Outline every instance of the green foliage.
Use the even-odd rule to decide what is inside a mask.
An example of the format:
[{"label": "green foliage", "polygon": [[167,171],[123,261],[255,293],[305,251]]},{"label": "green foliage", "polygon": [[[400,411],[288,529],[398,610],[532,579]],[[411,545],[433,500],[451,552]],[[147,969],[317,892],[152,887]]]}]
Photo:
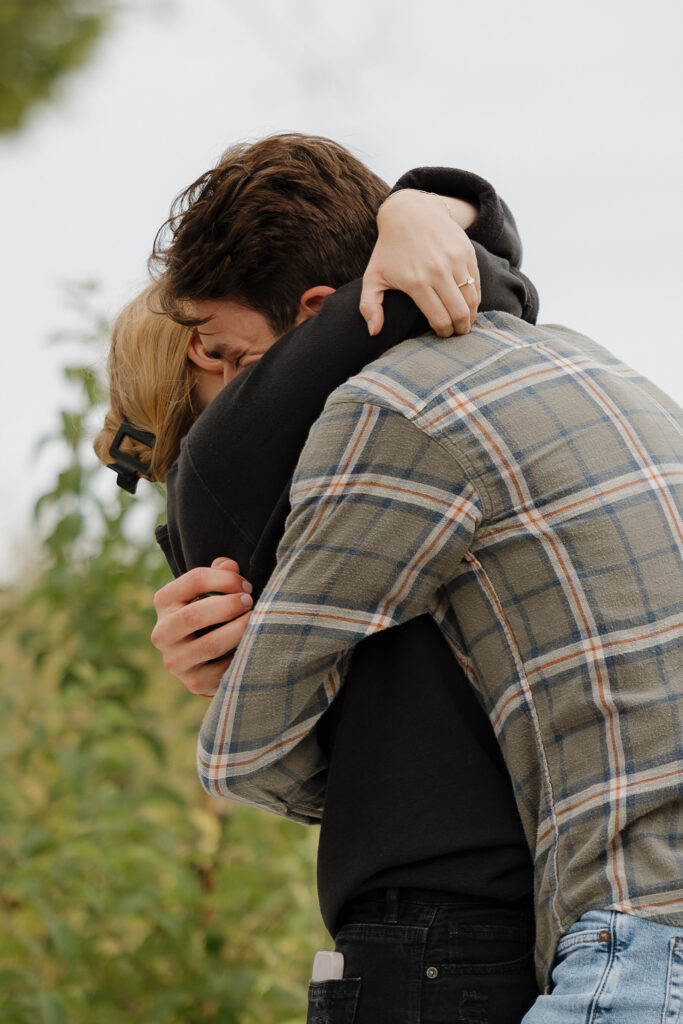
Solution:
[{"label": "green foliage", "polygon": [[37,102],[47,99],[52,95],[57,84],[65,74],[82,66],[90,56],[96,43],[107,23],[110,5],[106,0],[0,0],[0,132],[14,131],[20,128],[29,112]]},{"label": "green foliage", "polygon": [[[144,483],[135,499],[121,490],[89,451],[94,424],[102,419],[103,386],[87,363],[65,370],[75,390],[74,407],[63,414],[53,445],[59,445],[64,462],[53,487],[39,499],[36,515],[41,559],[31,576],[0,599],[0,713],[7,726],[0,737],[0,1018],[4,1024],[88,1024],[274,1024],[303,1019],[311,952],[325,941],[314,900],[313,871],[315,832],[247,808],[207,798],[195,778],[194,759],[195,736],[205,705],[164,672],[148,638],[153,624],[152,592],[169,578],[162,557],[134,523],[143,503],[150,523],[161,508],[161,495]],[[83,337],[96,337],[99,331],[87,325]]]}]

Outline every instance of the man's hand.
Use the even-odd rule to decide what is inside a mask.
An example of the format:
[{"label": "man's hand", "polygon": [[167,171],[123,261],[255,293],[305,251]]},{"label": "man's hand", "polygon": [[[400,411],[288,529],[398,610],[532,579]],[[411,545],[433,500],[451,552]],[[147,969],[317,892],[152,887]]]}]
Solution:
[{"label": "man's hand", "polygon": [[[165,668],[180,680],[191,693],[210,696],[216,693],[220,680],[230,663],[233,652],[245,632],[250,617],[249,610],[252,605],[251,584],[240,576],[238,563],[225,558],[216,558],[210,567],[194,568],[156,592],[154,599],[157,621],[151,635],[152,643],[161,651]],[[197,632],[209,629],[203,634]]]},{"label": "man's hand", "polygon": [[[393,289],[407,293],[425,315],[434,331],[441,337],[449,337],[453,332],[466,335],[474,321],[482,297],[475,250],[465,232],[477,216],[477,208],[464,201],[408,189],[404,189],[391,195],[381,206],[377,217],[379,236],[364,276],[360,310],[367,322],[370,334],[375,335],[381,330],[384,319],[382,305],[384,290]],[[474,284],[465,284],[469,277],[474,279]]]}]

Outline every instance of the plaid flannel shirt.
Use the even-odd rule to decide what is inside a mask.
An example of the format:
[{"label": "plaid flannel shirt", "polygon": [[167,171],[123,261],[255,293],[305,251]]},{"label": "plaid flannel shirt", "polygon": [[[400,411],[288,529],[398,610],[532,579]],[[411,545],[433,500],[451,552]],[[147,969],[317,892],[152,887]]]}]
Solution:
[{"label": "plaid flannel shirt", "polygon": [[653,385],[589,339],[561,327],[533,327],[503,313],[481,315],[469,337],[448,340],[416,339],[396,347],[332,394],[301,455],[291,493],[292,508],[273,576],[258,603],[237,655],[205,717],[197,754],[204,787],[304,821],[319,819],[324,799],[325,765],[315,739],[315,723],[339,690],[347,658],[361,638],[430,610],[490,716],[510,772],[527,838],[535,856],[539,979],[545,982],[558,937],[586,910],[601,906],[683,925],[683,675],[682,552],[683,432],[680,409]]}]

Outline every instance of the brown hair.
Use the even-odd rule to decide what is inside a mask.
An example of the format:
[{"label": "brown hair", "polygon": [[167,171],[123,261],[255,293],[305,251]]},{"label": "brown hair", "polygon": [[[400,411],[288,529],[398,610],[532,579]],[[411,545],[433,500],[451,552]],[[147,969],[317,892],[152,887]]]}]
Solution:
[{"label": "brown hair", "polygon": [[264,314],[275,330],[283,332],[294,325],[302,292],[319,283],[337,287],[363,274],[376,238],[376,213],[389,187],[346,149],[329,139],[298,134],[280,134],[249,144],[239,144],[228,149],[217,166],[200,177],[174,201],[170,218],[158,233],[150,263],[153,272],[162,274],[160,300],[163,310],[180,324],[195,325],[203,322],[188,309],[188,302],[230,298]]},{"label": "brown hair", "polygon": [[148,479],[164,482],[168,470],[179,454],[180,441],[201,411],[195,388],[196,373],[186,354],[193,331],[174,322],[158,310],[158,285],[153,284],[122,310],[114,324],[107,368],[110,390],[110,408],[106,415],[104,425],[94,441],[95,452],[103,463],[110,464],[116,460],[108,452],[118,429],[124,420],[143,430],[155,433],[156,441],[150,457],[149,447],[129,437],[122,442],[122,450],[149,465]]}]

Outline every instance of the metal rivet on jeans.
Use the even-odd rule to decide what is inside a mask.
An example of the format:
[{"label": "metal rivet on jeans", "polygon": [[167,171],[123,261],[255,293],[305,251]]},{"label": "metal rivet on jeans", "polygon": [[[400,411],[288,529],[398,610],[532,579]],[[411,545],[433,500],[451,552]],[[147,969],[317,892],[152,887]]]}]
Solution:
[{"label": "metal rivet on jeans", "polygon": [[610,930],[601,930],[598,937],[601,942],[609,942],[611,938]]},{"label": "metal rivet on jeans", "polygon": [[427,978],[431,979],[435,979],[438,975],[438,969],[433,966],[429,966],[426,970],[426,974]]}]

